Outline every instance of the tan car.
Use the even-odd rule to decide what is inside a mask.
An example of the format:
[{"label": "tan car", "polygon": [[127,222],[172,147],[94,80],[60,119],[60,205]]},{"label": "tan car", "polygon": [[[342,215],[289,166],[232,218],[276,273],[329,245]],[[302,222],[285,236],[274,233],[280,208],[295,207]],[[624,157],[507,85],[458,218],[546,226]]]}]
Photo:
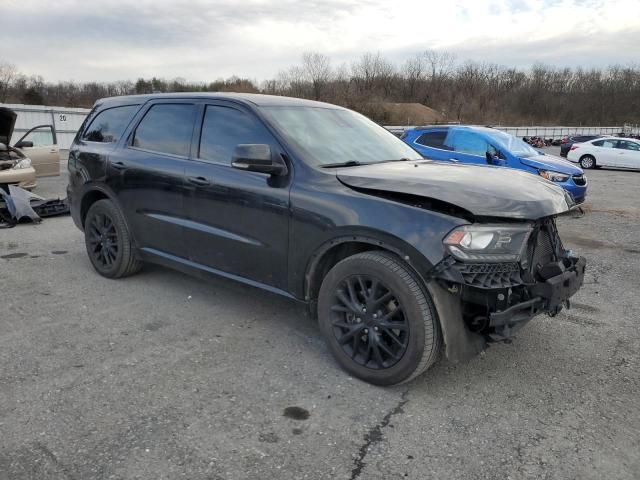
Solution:
[{"label": "tan car", "polygon": [[0,107],[0,183],[16,184],[24,189],[33,189],[36,185],[36,177],[60,175],[60,157],[55,130],[52,125],[40,125],[32,128],[21,137],[12,148],[9,144],[17,116],[12,110]]}]

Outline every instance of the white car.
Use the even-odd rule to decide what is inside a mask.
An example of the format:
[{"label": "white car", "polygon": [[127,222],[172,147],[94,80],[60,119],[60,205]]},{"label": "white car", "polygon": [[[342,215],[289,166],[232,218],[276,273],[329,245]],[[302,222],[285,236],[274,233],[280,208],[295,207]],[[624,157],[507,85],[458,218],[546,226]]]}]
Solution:
[{"label": "white car", "polygon": [[596,139],[586,142],[573,144],[567,155],[568,160],[575,163],[579,163],[583,169],[590,169],[605,166],[633,169],[640,169],[640,140],[629,138],[610,137]]}]

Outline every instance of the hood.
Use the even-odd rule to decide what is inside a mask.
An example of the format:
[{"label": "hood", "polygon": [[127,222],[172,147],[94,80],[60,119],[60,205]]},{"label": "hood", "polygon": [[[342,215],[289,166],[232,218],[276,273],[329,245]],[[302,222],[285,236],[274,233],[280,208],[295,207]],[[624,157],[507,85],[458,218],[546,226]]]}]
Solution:
[{"label": "hood", "polygon": [[407,161],[376,164],[345,168],[340,168],[337,172],[337,178],[344,184],[351,187],[366,190],[401,193],[425,197],[457,206],[477,216],[532,220],[565,212],[573,206],[573,200],[563,189],[540,177],[526,172],[500,167],[451,164],[431,161],[411,162]]},{"label": "hood", "polygon": [[583,170],[562,158],[550,155],[544,155],[540,154],[532,157],[521,157],[520,162],[533,168],[552,171],[572,175],[579,175],[583,174]]},{"label": "hood", "polygon": [[0,142],[8,146],[11,140],[15,123],[17,116],[17,114],[8,108],[0,107]]}]

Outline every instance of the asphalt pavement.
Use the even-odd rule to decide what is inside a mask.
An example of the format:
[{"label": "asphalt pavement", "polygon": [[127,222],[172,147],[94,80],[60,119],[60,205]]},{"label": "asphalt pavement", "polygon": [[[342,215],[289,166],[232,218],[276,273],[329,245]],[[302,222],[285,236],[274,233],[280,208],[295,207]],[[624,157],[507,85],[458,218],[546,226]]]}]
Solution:
[{"label": "asphalt pavement", "polygon": [[[0,479],[368,479],[412,478],[519,479],[527,478],[640,479],[640,330],[640,172],[589,171],[589,195],[584,216],[559,219],[564,244],[588,259],[587,283],[573,299],[573,308],[553,318],[542,316],[531,321],[510,344],[496,344],[469,363],[454,366],[442,361],[411,383],[393,388],[374,387],[346,375],[332,359],[314,321],[306,317],[303,308],[282,298],[224,280],[207,283],[170,270],[149,266],[136,276],[114,282],[96,275],[86,256],[82,234],[68,217],[49,218],[39,224],[0,230],[0,290],[4,297],[0,314]],[[64,195],[66,176],[42,179],[36,192],[48,196]]]}]

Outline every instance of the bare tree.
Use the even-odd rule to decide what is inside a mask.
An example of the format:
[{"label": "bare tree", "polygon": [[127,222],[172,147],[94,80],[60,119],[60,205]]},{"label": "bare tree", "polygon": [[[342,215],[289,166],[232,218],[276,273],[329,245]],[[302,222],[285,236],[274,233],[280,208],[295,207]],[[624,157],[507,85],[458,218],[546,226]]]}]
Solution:
[{"label": "bare tree", "polygon": [[12,64],[2,62],[0,65],[0,102],[6,102],[9,91],[10,86],[12,85],[18,74],[16,67]]},{"label": "bare tree", "polygon": [[314,99],[319,100],[327,84],[330,80],[332,74],[330,58],[322,54],[313,52],[308,52],[303,54],[303,62],[302,69],[305,80],[311,83]]}]

